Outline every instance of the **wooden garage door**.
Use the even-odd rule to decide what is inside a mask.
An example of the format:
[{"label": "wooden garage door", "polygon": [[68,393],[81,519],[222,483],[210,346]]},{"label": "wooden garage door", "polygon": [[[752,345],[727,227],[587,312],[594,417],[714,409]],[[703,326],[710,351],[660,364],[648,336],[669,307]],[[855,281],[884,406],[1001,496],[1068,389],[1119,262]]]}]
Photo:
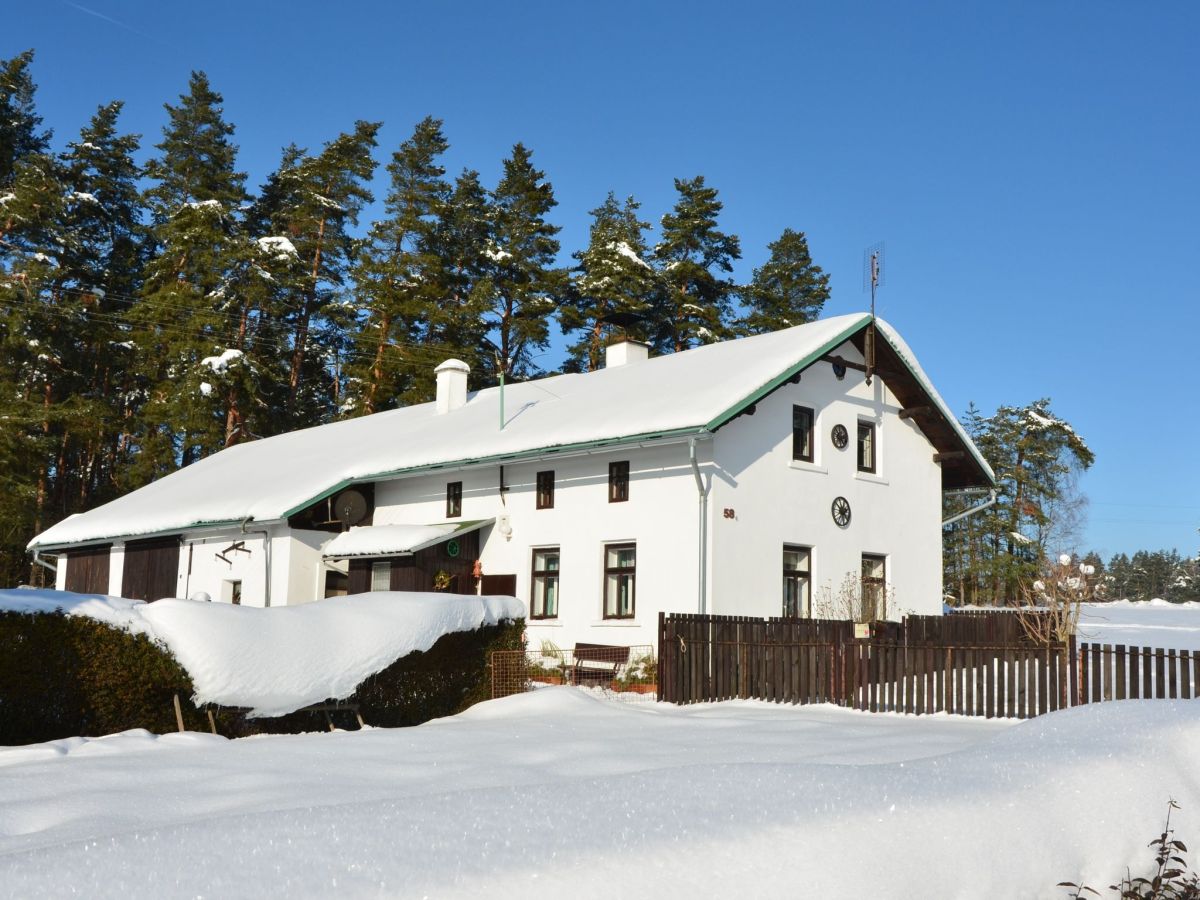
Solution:
[{"label": "wooden garage door", "polygon": [[178,579],[180,540],[178,536],[127,542],[125,546],[122,587],[122,597],[151,601],[176,595]]},{"label": "wooden garage door", "polygon": [[65,589],[72,592],[108,594],[109,589],[109,567],[111,544],[69,551],[63,558],[66,563]]}]

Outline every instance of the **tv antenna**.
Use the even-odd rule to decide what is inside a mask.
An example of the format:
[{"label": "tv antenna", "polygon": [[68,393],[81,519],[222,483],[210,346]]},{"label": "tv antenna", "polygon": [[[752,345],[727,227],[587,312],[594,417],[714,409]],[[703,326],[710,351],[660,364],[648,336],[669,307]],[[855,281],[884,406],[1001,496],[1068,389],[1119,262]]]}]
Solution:
[{"label": "tv antenna", "polygon": [[881,241],[869,246],[864,250],[863,265],[864,291],[870,292],[870,320],[865,336],[866,384],[871,385],[876,368],[875,342],[876,296],[877,290],[885,283],[884,270],[885,244]]}]

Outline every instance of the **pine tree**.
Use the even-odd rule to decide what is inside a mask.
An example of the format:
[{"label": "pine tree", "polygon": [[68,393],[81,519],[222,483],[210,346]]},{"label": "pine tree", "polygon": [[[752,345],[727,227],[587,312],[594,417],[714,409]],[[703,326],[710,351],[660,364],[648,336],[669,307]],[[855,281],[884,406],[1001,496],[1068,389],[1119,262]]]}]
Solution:
[{"label": "pine tree", "polygon": [[1001,406],[993,416],[984,418],[976,413],[963,424],[997,476],[997,503],[948,529],[945,538],[946,588],[957,589],[960,601],[1011,605],[1018,600],[1022,582],[1032,576],[1051,548],[1046,547],[1046,537],[1052,532],[1054,505],[1069,487],[1073,471],[1089,468],[1095,459],[1090,449],[1069,424],[1053,414],[1046,398],[1023,407]]},{"label": "pine tree", "polygon": [[303,427],[327,420],[341,404],[340,359],[349,347],[346,337],[357,313],[344,291],[357,243],[351,233],[362,208],[374,199],[367,187],[376,166],[372,156],[380,123],[359,121],[352,131],[334,138],[316,155],[299,154],[293,164],[279,173],[279,207],[269,218],[274,237],[287,237],[304,269],[301,281],[287,287],[283,319],[289,333],[288,387],[285,408],[289,427]]},{"label": "pine tree", "polygon": [[692,179],[675,179],[675,187],[679,196],[672,212],[663,216],[661,240],[655,249],[655,258],[667,287],[656,321],[655,348],[660,352],[677,352],[702,343],[710,343],[728,336],[733,299],[738,287],[726,275],[732,272],[732,263],[740,257],[740,242],[736,236],[723,234],[717,227],[717,219],[723,207],[714,188],[707,187],[703,175]]},{"label": "pine tree", "polygon": [[57,513],[64,515],[113,497],[116,477],[127,461],[130,442],[129,427],[140,403],[129,375],[134,361],[128,316],[134,296],[140,289],[145,252],[145,233],[138,184],[141,171],[134,159],[141,137],[117,132],[122,103],[103,104],[62,156],[67,193],[64,224],[65,239],[59,274],[63,298],[76,312],[82,325],[75,342],[72,364],[73,382],[65,388],[78,420],[60,453],[69,463],[56,469]]},{"label": "pine tree", "polygon": [[351,339],[350,406],[355,413],[370,414],[418,395],[429,381],[430,351],[416,347],[417,341],[429,341],[436,329],[439,306],[444,300],[443,260],[438,254],[438,221],[446,215],[451,189],[439,160],[448,148],[440,120],[428,117],[418,123],[412,136],[395,152],[388,166],[390,189],[385,202],[385,218],[373,225],[352,274],[359,303],[364,307],[365,316]]},{"label": "pine tree", "polygon": [[751,282],[744,294],[749,309],[736,330],[743,334],[760,334],[815,321],[830,295],[829,275],[813,262],[805,235],[789,228],[775,241],[769,244],[770,257],[763,266],[754,270]]},{"label": "pine tree", "polygon": [[46,154],[51,132],[39,130],[42,122],[35,109],[36,88],[30,71],[34,56],[34,50],[28,50],[8,60],[0,60],[0,194],[13,183],[18,163],[33,154]]},{"label": "pine tree", "polygon": [[616,335],[638,339],[646,339],[654,301],[661,288],[660,280],[647,258],[649,254],[643,233],[650,227],[637,216],[640,204],[631,196],[621,206],[611,191],[602,205],[590,213],[593,217],[588,248],[573,255],[578,261],[569,298],[559,311],[563,332],[582,331],[578,340],[568,348],[568,360],[564,368],[569,371],[593,371],[601,367],[604,346]]},{"label": "pine tree", "polygon": [[130,477],[141,483],[226,445],[226,397],[212,390],[209,377],[241,366],[244,356],[234,348],[237,303],[227,288],[252,257],[253,248],[244,231],[240,209],[246,198],[244,174],[236,170],[236,147],[231,140],[234,128],[222,118],[222,97],[212,89],[204,73],[194,72],[178,106],[165,105],[169,117],[155,158],[148,163],[145,174],[153,181],[145,196],[151,216],[150,233],[155,254],[147,266],[144,288],[130,315],[136,323],[140,383],[149,396],[140,416],[138,454]]},{"label": "pine tree", "polygon": [[556,204],[551,185],[542,172],[533,167],[531,152],[518,142],[503,164],[503,175],[492,195],[493,205],[491,240],[487,252],[486,274],[492,290],[492,301],[485,320],[489,328],[484,350],[484,362],[494,377],[527,377],[537,372],[532,358],[549,343],[549,324],[565,282],[565,273],[553,265],[560,246],[555,236],[560,229],[546,221],[546,216]]}]

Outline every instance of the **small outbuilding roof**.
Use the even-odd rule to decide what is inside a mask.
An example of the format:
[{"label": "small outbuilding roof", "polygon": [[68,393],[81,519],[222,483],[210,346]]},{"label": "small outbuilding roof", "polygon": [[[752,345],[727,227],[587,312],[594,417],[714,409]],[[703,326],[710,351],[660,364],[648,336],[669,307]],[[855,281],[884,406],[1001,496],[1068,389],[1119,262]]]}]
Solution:
[{"label": "small outbuilding roof", "polygon": [[496,521],[491,518],[455,523],[444,523],[428,525],[404,524],[353,527],[337,535],[323,550],[323,557],[332,559],[410,554],[450,539],[456,536],[477,530]]},{"label": "small outbuilding roof", "polygon": [[[776,332],[718,343],[589,373],[559,375],[506,386],[504,400],[505,420],[501,429],[499,388],[490,388],[471,393],[463,407],[439,415],[433,401],[233,446],[98,508],[61,521],[29,542],[30,549],[45,549],[215,525],[281,520],[353,483],[450,467],[542,457],[548,453],[710,433],[849,340],[860,344],[872,317],[862,312],[825,319]],[[989,486],[995,481],[990,468],[922,370],[906,343],[885,321],[876,319],[880,374],[905,406],[925,406],[930,412],[916,421],[942,454],[944,487]]]}]

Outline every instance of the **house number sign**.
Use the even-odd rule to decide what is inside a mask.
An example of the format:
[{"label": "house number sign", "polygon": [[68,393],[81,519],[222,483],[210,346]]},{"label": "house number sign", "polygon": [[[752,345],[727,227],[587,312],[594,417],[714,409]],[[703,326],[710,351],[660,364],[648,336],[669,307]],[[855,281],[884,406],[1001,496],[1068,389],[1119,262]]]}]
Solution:
[{"label": "house number sign", "polygon": [[736,514],[734,508],[723,508],[723,517],[727,519],[736,519]]}]

